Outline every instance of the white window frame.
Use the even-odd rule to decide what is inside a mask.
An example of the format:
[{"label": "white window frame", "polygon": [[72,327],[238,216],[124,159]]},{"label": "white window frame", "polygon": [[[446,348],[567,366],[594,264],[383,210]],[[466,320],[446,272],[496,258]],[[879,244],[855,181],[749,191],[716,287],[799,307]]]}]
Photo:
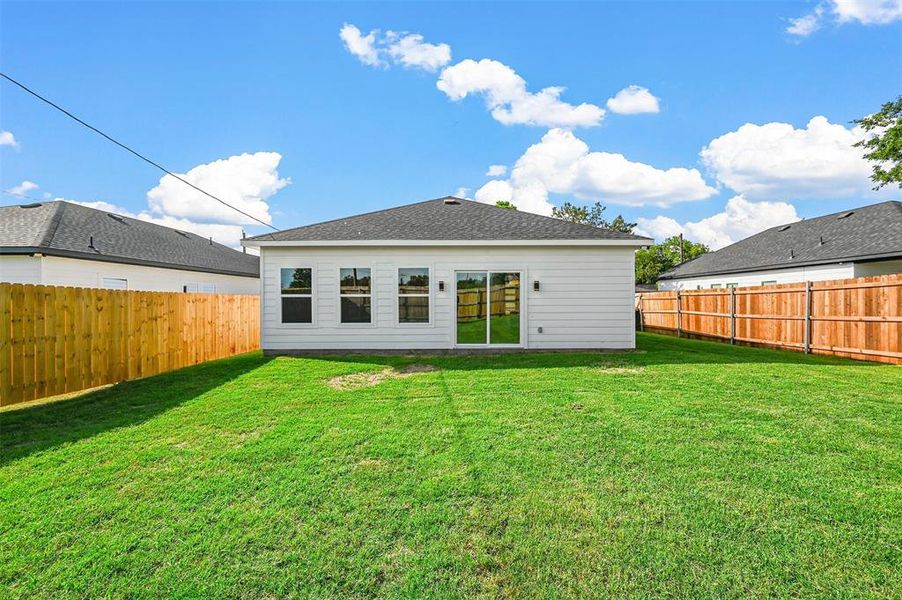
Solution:
[{"label": "white window frame", "polygon": [[720,289],[723,287],[722,284],[718,283],[715,283],[710,285],[710,289]]},{"label": "white window frame", "polygon": [[[215,283],[195,282],[189,282],[183,285],[183,293],[193,293],[212,294],[216,294],[216,287]],[[203,286],[211,286],[213,290],[209,291],[205,291],[200,288]],[[193,286],[194,290],[188,289]]]},{"label": "white window frame", "polygon": [[[339,266],[337,270],[337,298],[336,315],[337,325],[342,328],[371,328],[376,326],[376,298],[375,289],[376,285],[375,276],[376,270],[372,265],[365,264],[353,266]],[[370,297],[370,323],[346,323],[342,321],[341,303],[343,297]],[[370,269],[370,287],[369,294],[343,294],[341,290],[341,269]]]},{"label": "white window frame", "polygon": [[727,283],[725,284],[725,288],[729,289],[736,288],[738,287],[738,283],[734,283],[730,282],[732,283]]},{"label": "white window frame", "polygon": [[[317,318],[317,297],[316,299],[318,285],[316,268],[311,265],[305,265],[291,266],[280,265],[277,270],[277,280],[279,315],[279,326],[286,328],[310,328],[316,326]],[[311,273],[311,294],[283,294],[281,282],[281,269],[310,269]],[[309,297],[311,300],[311,323],[288,322],[284,322],[282,312],[282,298],[286,297],[291,298],[299,298]]]},{"label": "white window frame", "polygon": [[[433,290],[436,288],[433,284],[433,269],[431,265],[423,265],[419,266],[398,266],[395,271],[394,288],[395,301],[394,306],[394,321],[397,326],[406,328],[410,327],[415,328],[434,327],[434,303]],[[428,322],[424,323],[402,323],[400,320],[400,297],[427,297],[429,301],[428,312]],[[400,275],[400,271],[406,269],[423,269],[427,269],[429,280],[429,291],[425,294],[420,293],[412,294],[401,294],[399,289]]]},{"label": "white window frame", "polygon": [[[114,277],[100,276],[100,286],[102,289],[121,290],[129,290],[128,279],[124,277]],[[105,283],[108,281],[120,281],[125,283],[125,287],[110,287]]]},{"label": "white window frame", "polygon": [[776,285],[778,284],[777,280],[765,280],[761,282],[762,287],[763,286],[772,285]]}]

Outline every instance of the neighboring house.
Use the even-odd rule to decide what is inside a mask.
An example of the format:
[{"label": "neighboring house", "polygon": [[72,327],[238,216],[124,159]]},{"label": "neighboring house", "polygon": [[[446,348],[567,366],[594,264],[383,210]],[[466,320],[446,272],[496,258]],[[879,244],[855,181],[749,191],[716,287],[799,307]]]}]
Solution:
[{"label": "neighboring house", "polygon": [[137,290],[240,294],[259,294],[259,259],[190,233],[63,201],[0,207],[0,282]]},{"label": "neighboring house", "polygon": [[243,245],[260,248],[262,284],[261,344],[267,354],[330,350],[433,350],[493,348],[589,349],[634,348],[634,255],[636,248],[652,243],[650,239],[461,199],[447,197],[249,238]]},{"label": "neighboring house", "polygon": [[771,228],[715,252],[700,256],[662,274],[658,279],[659,290],[738,287],[840,279],[897,273],[902,272],[902,202],[889,201]]}]

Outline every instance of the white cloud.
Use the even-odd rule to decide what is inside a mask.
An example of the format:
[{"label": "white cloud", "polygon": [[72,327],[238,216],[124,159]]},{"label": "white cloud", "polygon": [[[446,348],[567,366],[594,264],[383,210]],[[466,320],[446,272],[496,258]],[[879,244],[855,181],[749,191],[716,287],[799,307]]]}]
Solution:
[{"label": "white cloud", "polygon": [[467,199],[471,188],[465,187],[458,187],[456,191],[452,194],[454,197]]},{"label": "white cloud", "polygon": [[549,193],[569,194],[585,200],[633,206],[654,205],[663,207],[679,202],[707,199],[718,192],[706,184],[698,170],[682,168],[659,169],[643,163],[631,161],[620,154],[601,152],[590,152],[587,144],[568,130],[552,129],[545,134],[540,142],[532,146],[516,161],[508,180],[494,180],[487,183],[475,193],[477,201],[492,203],[502,199],[512,202],[521,210],[549,215],[553,206],[549,200]]},{"label": "white cloud", "polygon": [[746,124],[711,141],[700,153],[703,163],[720,182],[749,198],[836,197],[869,194],[872,183],[870,179],[871,167],[863,158],[861,149],[853,147],[854,143],[864,138],[866,134],[858,128],[847,128],[839,124],[832,124],[822,115],[811,119],[804,129],[796,129],[789,123]]},{"label": "white cloud", "polygon": [[16,195],[24,195],[33,190],[39,189],[39,186],[35,183],[28,180],[24,180],[19,184],[5,191],[11,194]]},{"label": "white cloud", "polygon": [[111,213],[134,218],[138,216],[127,209],[105,201],[84,201],[72,200],[60,197],[56,197],[52,201],[64,201]]},{"label": "white cloud", "polygon": [[787,33],[800,37],[806,37],[821,28],[821,22],[823,14],[823,7],[819,5],[810,13],[797,18],[790,19],[790,25],[786,28]]},{"label": "white cloud", "polygon": [[406,67],[414,67],[433,72],[446,65],[451,61],[451,50],[449,45],[444,43],[432,44],[425,42],[422,34],[398,34],[390,33],[388,37],[392,41],[387,48],[387,52],[392,59]]},{"label": "white cloud", "polygon": [[855,22],[865,25],[886,25],[902,19],[902,0],[826,0],[819,4],[809,13],[798,18],[790,19],[790,24],[785,31],[798,37],[807,37],[820,28],[824,20],[831,14],[836,23],[841,24]]},{"label": "white cloud", "polygon": [[19,144],[15,137],[13,133],[9,131],[0,131],[0,146],[10,146],[17,149],[19,148]]},{"label": "white cloud", "polygon": [[659,104],[659,99],[652,94],[647,88],[635,85],[631,85],[621,90],[613,97],[607,100],[606,107],[614,113],[623,114],[659,113],[660,109]]},{"label": "white cloud", "polygon": [[798,221],[799,217],[794,206],[783,202],[750,202],[740,195],[734,197],[727,201],[724,211],[698,221],[681,224],[670,217],[660,216],[650,219],[641,217],[637,219],[636,233],[652,237],[659,243],[668,237],[682,233],[687,239],[705,244],[714,250],[724,247],[774,226]]},{"label": "white cloud", "polygon": [[380,58],[380,51],[376,46],[378,30],[372,30],[365,37],[357,27],[351,24],[345,23],[340,30],[339,35],[348,51],[359,59],[362,63],[372,66],[384,66],[385,64]]},{"label": "white cloud", "polygon": [[[282,156],[275,152],[258,152],[253,154],[247,153],[197,166],[180,176],[184,179],[235,207],[267,223],[271,222],[267,199],[290,183],[289,179],[280,178],[277,169]],[[228,224],[257,224],[253,220],[193,189],[170,175],[165,175],[157,186],[147,192],[149,207],[153,214]]]},{"label": "white cloud", "polygon": [[521,124],[551,127],[585,127],[598,126],[606,112],[596,105],[585,103],[575,106],[560,100],[560,96],[566,89],[562,87],[547,87],[534,94],[527,90],[526,81],[510,67],[498,61],[487,59],[477,61],[466,59],[443,70],[436,86],[455,102],[473,94],[480,94],[484,96],[487,107],[495,119],[503,124]]},{"label": "white cloud", "polygon": [[499,177],[504,176],[507,172],[507,165],[495,165],[490,165],[487,170],[486,176],[493,177]]}]

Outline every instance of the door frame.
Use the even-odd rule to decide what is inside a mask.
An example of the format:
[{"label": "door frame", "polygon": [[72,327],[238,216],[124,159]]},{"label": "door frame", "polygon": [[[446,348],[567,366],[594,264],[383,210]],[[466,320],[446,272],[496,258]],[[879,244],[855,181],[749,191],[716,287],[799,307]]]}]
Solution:
[{"label": "door frame", "polygon": [[[527,270],[525,266],[505,267],[501,266],[497,268],[477,267],[468,268],[456,267],[452,269],[454,303],[451,303],[453,334],[453,348],[468,349],[496,349],[528,348],[527,335],[528,330],[527,321],[528,317],[527,304]],[[488,304],[487,309],[487,342],[478,344],[458,343],[457,338],[457,275],[461,272],[485,272],[487,277]],[[519,344],[492,344],[490,330],[491,314],[491,300],[490,291],[492,273],[518,273],[520,277],[520,321]]]}]

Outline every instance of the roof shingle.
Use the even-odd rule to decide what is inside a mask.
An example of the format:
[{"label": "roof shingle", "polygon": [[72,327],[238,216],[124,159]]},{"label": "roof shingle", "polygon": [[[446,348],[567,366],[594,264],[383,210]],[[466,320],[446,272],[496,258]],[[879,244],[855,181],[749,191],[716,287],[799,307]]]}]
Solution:
[{"label": "roof shingle", "polygon": [[902,201],[889,201],[771,228],[712,253],[703,255],[680,265],[661,275],[661,280],[753,271],[898,256],[902,256]]},{"label": "roof shingle", "polygon": [[474,201],[446,197],[261,235],[249,239],[255,241],[337,241],[370,240],[442,241],[455,240],[481,241],[496,240],[504,241],[529,240],[621,240],[652,241],[647,238],[516,210],[506,209]]},{"label": "roof shingle", "polygon": [[9,254],[31,252],[91,259],[254,277],[259,277],[259,258],[233,249],[193,234],[131,218],[63,201],[0,207],[0,253]]}]

